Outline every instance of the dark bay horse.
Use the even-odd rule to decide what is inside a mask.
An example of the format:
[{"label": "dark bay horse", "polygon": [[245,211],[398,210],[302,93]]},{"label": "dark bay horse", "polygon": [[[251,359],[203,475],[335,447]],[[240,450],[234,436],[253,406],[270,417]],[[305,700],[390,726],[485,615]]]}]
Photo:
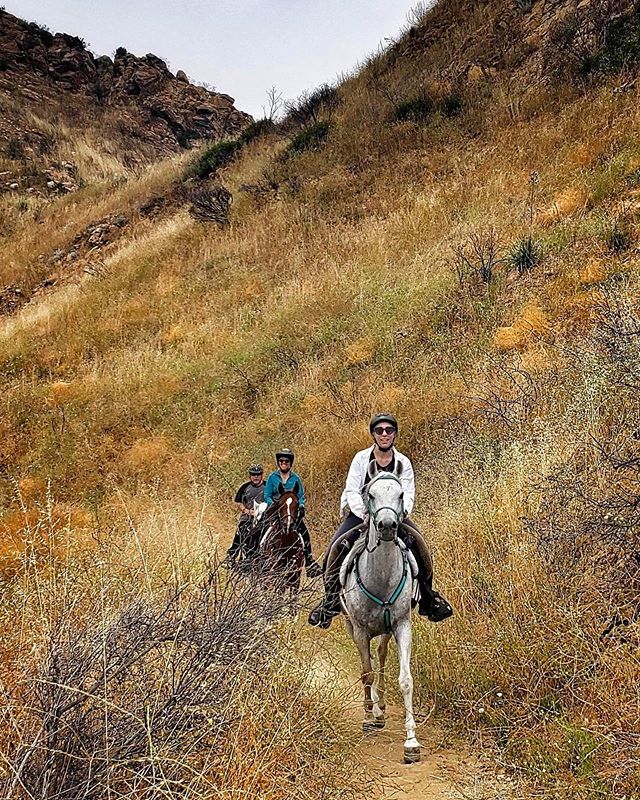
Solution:
[{"label": "dark bay horse", "polygon": [[297,527],[299,515],[299,500],[296,493],[288,491],[283,493],[263,517],[264,528],[260,543],[260,551],[263,557],[263,570],[266,575],[274,579],[278,586],[289,592],[292,612],[296,612],[297,601],[304,562],[303,542]]}]

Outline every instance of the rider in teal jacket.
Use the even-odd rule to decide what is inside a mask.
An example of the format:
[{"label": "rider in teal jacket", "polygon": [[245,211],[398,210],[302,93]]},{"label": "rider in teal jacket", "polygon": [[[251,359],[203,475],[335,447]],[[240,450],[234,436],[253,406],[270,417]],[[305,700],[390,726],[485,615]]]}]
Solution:
[{"label": "rider in teal jacket", "polygon": [[268,507],[272,508],[274,504],[285,491],[292,491],[298,495],[299,506],[297,528],[304,544],[304,552],[306,572],[309,577],[319,577],[322,573],[322,567],[313,559],[309,532],[304,520],[305,510],[305,497],[302,482],[299,476],[291,470],[295,456],[291,450],[284,448],[276,452],[276,463],[278,468],[269,475],[264,489],[264,499]]},{"label": "rider in teal jacket", "polygon": [[305,503],[305,497],[302,482],[299,476],[291,471],[285,481],[279,469],[272,472],[267,479],[264,492],[264,498],[267,506],[271,506],[280,496],[284,491],[292,491],[296,493],[298,497],[300,507],[304,507]]}]

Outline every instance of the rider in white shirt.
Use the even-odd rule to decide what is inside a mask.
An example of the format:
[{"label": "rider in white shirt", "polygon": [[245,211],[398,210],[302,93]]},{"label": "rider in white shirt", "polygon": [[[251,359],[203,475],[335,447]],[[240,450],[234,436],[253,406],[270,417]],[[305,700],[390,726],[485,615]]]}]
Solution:
[{"label": "rider in white shirt", "polygon": [[405,517],[400,527],[399,536],[409,548],[416,559],[419,571],[418,579],[420,590],[419,613],[434,621],[444,620],[453,614],[450,604],[432,588],[433,564],[429,549],[422,535],[409,516],[413,508],[415,499],[415,482],[413,468],[409,459],[394,448],[398,430],[398,422],[393,414],[383,412],[373,416],[370,422],[370,430],[373,440],[373,446],[356,453],[350,467],[340,502],[340,511],[344,518],[334,536],[325,556],[324,567],[325,596],[322,601],[309,615],[309,624],[328,629],[334,616],[340,613],[340,567],[353,544],[363,531],[366,509],[362,495],[362,491],[370,479],[368,470],[371,461],[375,460],[379,470],[393,472],[397,463],[403,465],[400,477],[404,493]]}]

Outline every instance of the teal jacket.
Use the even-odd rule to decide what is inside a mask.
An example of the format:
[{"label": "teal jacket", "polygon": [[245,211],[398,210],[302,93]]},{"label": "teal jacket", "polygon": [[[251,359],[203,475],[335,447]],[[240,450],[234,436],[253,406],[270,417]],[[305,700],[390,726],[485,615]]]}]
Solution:
[{"label": "teal jacket", "polygon": [[264,499],[269,507],[278,500],[281,494],[280,487],[282,487],[282,491],[296,491],[296,486],[300,506],[305,506],[305,499],[303,486],[300,477],[292,471],[284,484],[278,470],[275,470],[268,476],[264,491]]}]

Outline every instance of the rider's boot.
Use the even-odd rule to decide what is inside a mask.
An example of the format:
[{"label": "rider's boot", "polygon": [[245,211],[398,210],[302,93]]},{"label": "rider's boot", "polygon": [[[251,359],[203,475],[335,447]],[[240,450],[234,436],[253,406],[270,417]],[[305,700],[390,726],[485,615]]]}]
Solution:
[{"label": "rider's boot", "polygon": [[330,549],[326,559],[324,577],[325,595],[319,604],[309,613],[308,624],[328,630],[334,617],[341,613],[340,592],[340,572],[342,564],[351,547],[351,542],[345,538],[342,542],[334,544]]},{"label": "rider's boot", "polygon": [[418,606],[418,611],[421,616],[425,616],[433,622],[438,622],[449,618],[453,613],[453,609],[446,599],[439,594],[432,586],[433,578],[433,569],[431,555],[424,539],[418,530],[405,524],[402,528],[402,537],[416,559],[418,570],[418,580],[420,591],[420,598]]},{"label": "rider's boot", "polygon": [[304,556],[306,573],[309,578],[314,578],[322,576],[323,572],[321,565],[316,562],[312,556],[312,552],[309,532],[304,521],[299,521],[299,529],[304,545]]}]

